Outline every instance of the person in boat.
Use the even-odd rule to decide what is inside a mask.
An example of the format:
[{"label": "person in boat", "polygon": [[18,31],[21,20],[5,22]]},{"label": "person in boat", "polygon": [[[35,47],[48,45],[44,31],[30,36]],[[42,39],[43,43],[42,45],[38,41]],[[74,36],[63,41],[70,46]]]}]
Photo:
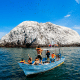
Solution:
[{"label": "person in boat", "polygon": [[32,64],[32,57],[29,56],[29,55],[28,53],[29,58],[28,60],[28,64]]},{"label": "person in boat", "polygon": [[58,56],[58,60],[62,59],[61,58],[61,53],[59,53]]},{"label": "person in boat", "polygon": [[55,61],[56,55],[55,56],[54,51],[51,56],[52,59],[51,60],[53,63]]},{"label": "person in boat", "polygon": [[29,56],[28,62],[29,63],[25,62],[26,61],[22,59],[20,62],[20,63],[31,64],[32,64],[32,59],[29,55],[28,53],[28,57]]},{"label": "person in boat", "polygon": [[36,61],[32,64],[35,65],[39,65],[40,62],[38,57],[36,57],[35,60]]},{"label": "person in boat", "polygon": [[50,45],[49,43],[49,47],[52,47],[51,43]]},{"label": "person in boat", "polygon": [[20,62],[21,63],[25,63],[25,60],[23,60],[23,57]]},{"label": "person in boat", "polygon": [[37,56],[40,60],[42,65],[42,53],[43,49],[42,49],[38,46],[36,49],[37,53]]},{"label": "person in boat", "polygon": [[50,53],[48,49],[46,53],[47,57],[47,62],[50,62],[50,58],[48,57],[50,57]]}]

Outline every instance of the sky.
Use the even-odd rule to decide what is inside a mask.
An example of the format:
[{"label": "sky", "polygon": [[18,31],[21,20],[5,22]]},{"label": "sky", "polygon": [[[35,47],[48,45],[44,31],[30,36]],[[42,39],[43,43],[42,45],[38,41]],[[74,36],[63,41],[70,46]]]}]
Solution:
[{"label": "sky", "polygon": [[21,22],[26,21],[36,21],[40,23],[43,23],[50,22],[57,25],[64,26],[70,28],[74,30],[80,35],[80,0],[0,0],[0,39],[8,33],[15,27],[21,23]]}]

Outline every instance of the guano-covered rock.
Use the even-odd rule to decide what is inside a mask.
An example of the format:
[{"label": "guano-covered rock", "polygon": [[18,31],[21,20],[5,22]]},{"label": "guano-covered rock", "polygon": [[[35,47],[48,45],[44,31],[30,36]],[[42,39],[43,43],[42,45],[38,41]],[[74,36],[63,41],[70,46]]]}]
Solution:
[{"label": "guano-covered rock", "polygon": [[11,45],[24,45],[28,46],[35,45],[44,45],[42,46],[51,44],[53,45],[55,43],[61,45],[69,45],[76,44],[80,44],[80,38],[79,34],[75,31],[69,28],[61,26],[56,25],[49,22],[44,23],[40,23],[32,21],[25,21],[21,23],[13,29],[7,34],[3,37],[1,39],[0,44]]}]

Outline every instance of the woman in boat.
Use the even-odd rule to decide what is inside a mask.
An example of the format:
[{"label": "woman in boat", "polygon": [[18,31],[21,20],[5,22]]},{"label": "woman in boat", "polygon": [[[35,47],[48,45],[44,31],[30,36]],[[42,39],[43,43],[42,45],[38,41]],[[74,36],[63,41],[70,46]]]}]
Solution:
[{"label": "woman in boat", "polygon": [[32,59],[29,55],[28,53],[29,59],[28,60],[28,64],[32,64]]},{"label": "woman in boat", "polygon": [[40,62],[38,57],[36,57],[35,60],[36,61],[32,64],[35,65],[39,65]]},{"label": "woman in boat", "polygon": [[28,64],[32,64],[32,59],[33,58],[29,57],[28,62]]},{"label": "woman in boat", "polygon": [[50,57],[50,53],[48,49],[46,53],[47,57],[47,61],[50,62],[50,58],[48,57]]},{"label": "woman in boat", "polygon": [[42,53],[43,49],[42,49],[38,46],[36,49],[37,53],[37,56],[40,60],[42,65],[42,55],[41,57]]}]

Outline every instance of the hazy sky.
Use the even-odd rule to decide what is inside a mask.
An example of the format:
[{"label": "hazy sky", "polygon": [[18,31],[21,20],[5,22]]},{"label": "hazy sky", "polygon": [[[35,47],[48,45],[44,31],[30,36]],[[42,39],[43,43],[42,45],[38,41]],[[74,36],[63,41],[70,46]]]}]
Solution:
[{"label": "hazy sky", "polygon": [[62,26],[68,27],[78,32],[79,36],[80,34],[80,0],[0,0],[0,40],[1,38],[1,37],[8,33],[15,27],[19,24],[24,21],[36,21],[40,23],[50,22],[54,24],[56,24]]}]

